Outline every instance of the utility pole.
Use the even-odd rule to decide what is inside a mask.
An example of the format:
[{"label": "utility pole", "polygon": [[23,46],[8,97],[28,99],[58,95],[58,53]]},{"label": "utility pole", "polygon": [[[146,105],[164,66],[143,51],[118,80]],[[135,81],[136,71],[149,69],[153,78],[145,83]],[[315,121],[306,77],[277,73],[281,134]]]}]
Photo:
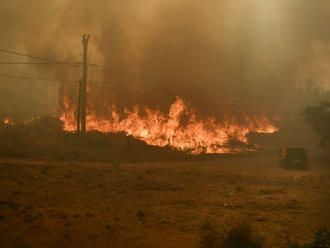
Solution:
[{"label": "utility pole", "polygon": [[79,134],[81,129],[81,104],[82,100],[81,102],[82,94],[82,81],[79,81],[79,86],[78,99],[77,116],[77,134]]},{"label": "utility pole", "polygon": [[91,35],[85,34],[82,36],[83,52],[82,76],[81,89],[81,132],[84,133],[86,132],[86,116],[87,98],[86,100],[87,92],[87,75],[88,63],[87,59],[88,55],[88,44],[90,36]]}]

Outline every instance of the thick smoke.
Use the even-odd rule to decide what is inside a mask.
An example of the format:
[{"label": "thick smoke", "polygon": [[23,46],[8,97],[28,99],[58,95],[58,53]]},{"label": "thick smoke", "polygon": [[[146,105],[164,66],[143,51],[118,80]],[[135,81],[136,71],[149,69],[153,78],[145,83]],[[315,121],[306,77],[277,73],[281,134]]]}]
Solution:
[{"label": "thick smoke", "polygon": [[[81,33],[91,34],[90,49],[90,63],[106,64],[106,69],[91,67],[89,74],[89,106],[91,111],[104,112],[114,102],[120,107],[142,104],[162,107],[171,103],[176,95],[180,96],[196,104],[206,112],[215,114],[220,113],[222,108],[237,102],[247,109],[274,114],[286,109],[298,87],[304,86],[307,80],[312,80],[326,89],[330,88],[329,76],[330,52],[330,33],[327,29],[330,18],[330,5],[328,0],[309,1],[305,0],[279,1],[237,0],[208,0],[204,1],[190,0],[146,0],[142,1],[130,0],[97,0],[93,1],[81,0],[2,0],[0,4],[0,27],[3,35],[0,41],[0,48],[20,51],[63,61],[76,62],[81,61]],[[56,113],[59,82],[52,82],[1,78],[1,113],[25,112],[43,114]],[[80,69],[63,66],[23,66],[1,65],[0,73],[4,74],[35,75],[39,77],[77,80],[81,78]],[[30,59],[17,57],[1,53],[1,61],[36,61]],[[77,85],[71,82],[65,82],[72,88],[71,92],[76,92]]]}]

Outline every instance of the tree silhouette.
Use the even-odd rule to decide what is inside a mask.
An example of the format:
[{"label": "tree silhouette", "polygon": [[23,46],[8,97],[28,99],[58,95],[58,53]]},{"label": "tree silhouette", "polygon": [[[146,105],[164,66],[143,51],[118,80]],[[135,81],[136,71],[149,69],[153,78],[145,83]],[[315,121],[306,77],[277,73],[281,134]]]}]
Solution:
[{"label": "tree silhouette", "polygon": [[304,121],[310,125],[320,136],[321,138],[321,146],[324,147],[330,145],[330,102],[323,102],[318,106],[308,106],[303,110]]}]

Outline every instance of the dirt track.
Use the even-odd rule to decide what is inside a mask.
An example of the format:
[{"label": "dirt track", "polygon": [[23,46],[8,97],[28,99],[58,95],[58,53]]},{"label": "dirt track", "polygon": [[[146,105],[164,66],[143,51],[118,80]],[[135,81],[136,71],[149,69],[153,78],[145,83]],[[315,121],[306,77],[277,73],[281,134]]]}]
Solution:
[{"label": "dirt track", "polygon": [[65,163],[25,160],[0,160],[0,247],[44,248],[83,247],[153,247],[161,248],[176,247],[198,247],[201,225],[208,217],[224,233],[232,225],[241,220],[250,222],[256,232],[264,238],[266,247],[281,247],[288,235],[301,242],[310,240],[314,231],[323,226],[330,228],[330,170],[317,163],[311,163],[311,169],[307,171],[288,171],[278,167],[276,155],[262,155],[246,157],[229,158],[211,161],[173,162],[161,162],[126,164]]}]

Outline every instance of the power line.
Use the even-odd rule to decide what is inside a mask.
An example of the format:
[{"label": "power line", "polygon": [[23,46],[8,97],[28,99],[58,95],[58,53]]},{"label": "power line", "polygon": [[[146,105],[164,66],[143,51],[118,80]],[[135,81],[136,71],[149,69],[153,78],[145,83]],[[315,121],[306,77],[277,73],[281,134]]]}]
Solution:
[{"label": "power line", "polygon": [[2,52],[15,55],[27,57],[40,60],[52,62],[60,62],[58,61],[46,58],[36,56],[22,53],[18,52],[5,49],[0,49],[0,52]]},{"label": "power line", "polygon": [[11,65],[66,65],[79,66],[82,64],[80,63],[70,63],[54,62],[45,62],[47,63],[43,62],[0,62],[0,64]]},{"label": "power line", "polygon": [[[20,75],[16,75],[0,74],[0,77],[10,78],[27,79],[46,81],[54,81],[71,82],[78,83],[81,81],[77,80],[71,80],[59,79],[41,78],[28,76]],[[102,83],[105,81],[91,80],[89,81],[92,83]]]},{"label": "power line", "polygon": [[[55,60],[50,59],[37,56],[26,54],[18,52],[5,49],[0,49],[0,52],[2,52],[6,53],[20,56],[27,57],[44,61],[46,61],[58,64],[62,64],[77,65],[82,65],[82,63],[72,63],[62,62]],[[107,68],[106,66],[97,64],[88,64],[89,66],[102,67]],[[39,64],[37,63],[16,63],[19,64]],[[0,64],[14,64],[14,62],[12,63],[1,63],[0,61]],[[40,64],[42,64],[41,62]]]},{"label": "power line", "polygon": [[32,80],[49,81],[55,81],[68,82],[72,82],[79,83],[79,81],[71,80],[59,79],[41,78],[28,76],[20,75],[12,75],[4,74],[0,74],[0,77],[11,78],[24,79],[28,80]]}]

